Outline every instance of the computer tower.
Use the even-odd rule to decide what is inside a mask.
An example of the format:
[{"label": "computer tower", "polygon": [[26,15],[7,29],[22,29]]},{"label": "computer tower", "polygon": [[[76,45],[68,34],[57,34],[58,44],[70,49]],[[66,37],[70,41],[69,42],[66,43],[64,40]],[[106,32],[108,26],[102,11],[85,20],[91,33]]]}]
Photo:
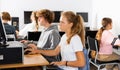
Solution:
[{"label": "computer tower", "polygon": [[0,65],[4,64],[8,64],[19,63],[23,63],[23,48],[21,47],[16,47],[12,46],[14,47],[8,46],[6,47],[0,47]]}]

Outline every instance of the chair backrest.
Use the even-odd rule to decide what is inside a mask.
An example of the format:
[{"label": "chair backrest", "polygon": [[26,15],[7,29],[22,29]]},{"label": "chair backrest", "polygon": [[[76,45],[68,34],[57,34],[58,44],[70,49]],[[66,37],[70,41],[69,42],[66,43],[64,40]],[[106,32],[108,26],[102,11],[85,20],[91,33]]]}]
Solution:
[{"label": "chair backrest", "polygon": [[96,39],[94,38],[92,38],[88,36],[87,39],[87,41],[89,49],[94,51],[98,52],[98,43]]},{"label": "chair backrest", "polygon": [[88,45],[90,58],[92,58],[94,61],[96,63],[98,55],[98,44],[97,39],[89,37],[87,37],[87,41]]},{"label": "chair backrest", "polygon": [[79,67],[78,70],[90,70],[90,64],[88,54],[88,52],[86,48],[83,49],[83,50],[86,62],[86,65],[83,67]]}]

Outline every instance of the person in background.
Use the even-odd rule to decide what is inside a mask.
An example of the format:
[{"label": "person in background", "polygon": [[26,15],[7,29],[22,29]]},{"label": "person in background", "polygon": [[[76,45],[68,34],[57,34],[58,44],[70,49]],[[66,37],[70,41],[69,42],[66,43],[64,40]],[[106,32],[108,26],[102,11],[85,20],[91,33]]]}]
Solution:
[{"label": "person in background", "polygon": [[14,34],[14,35],[17,40],[17,37],[15,27],[7,23],[10,21],[11,21],[11,17],[9,13],[7,12],[2,12],[1,17],[2,15],[2,21],[4,25],[6,33],[7,34]]},{"label": "person in background", "polygon": [[[85,59],[83,51],[83,47],[85,46],[85,35],[84,35],[85,33],[83,25],[83,20],[81,16],[77,15],[76,15],[71,11],[65,11],[67,12],[62,12],[60,19],[60,25],[59,23],[61,31],[64,31],[65,33],[62,37],[60,42],[58,46],[53,50],[49,50],[33,49],[27,49],[31,51],[31,54],[36,54],[34,53],[42,54],[48,56],[55,56],[59,54],[61,51],[61,56],[62,60],[60,61],[55,61],[50,63],[53,65],[59,66],[58,70],[60,69],[65,70],[78,70],[78,67],[84,67],[85,65]],[[30,45],[28,46],[32,47],[34,46]],[[40,19],[39,17],[38,20]],[[42,19],[42,16],[41,17]]]},{"label": "person in background", "polygon": [[18,36],[23,36],[24,39],[27,35],[29,31],[42,31],[43,29],[43,27],[38,24],[36,15],[36,11],[34,11],[31,13],[30,20],[31,18],[31,23],[28,24],[22,29],[18,32]]},{"label": "person in background", "polygon": [[[110,18],[103,18],[102,21],[102,26],[99,31],[98,31],[96,35],[96,39],[98,40],[99,44],[99,54],[98,59],[102,61],[109,61],[116,60],[120,60],[120,56],[113,52],[113,46],[118,45],[116,46],[120,46],[120,42],[119,38],[115,37],[112,33],[111,31],[112,27],[112,19]],[[113,66],[106,66],[107,69],[109,69]]]}]

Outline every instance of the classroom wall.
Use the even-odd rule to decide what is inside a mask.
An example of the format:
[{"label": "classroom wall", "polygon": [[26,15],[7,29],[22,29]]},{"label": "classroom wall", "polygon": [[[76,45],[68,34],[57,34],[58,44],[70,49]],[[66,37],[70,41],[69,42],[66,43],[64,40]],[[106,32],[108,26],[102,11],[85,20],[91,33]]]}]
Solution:
[{"label": "classroom wall", "polygon": [[120,35],[120,7],[119,9],[120,4],[119,0],[114,0],[116,1],[112,0],[97,0],[99,1],[95,0],[92,0],[92,21],[94,21],[93,24],[97,27],[94,27],[98,29],[102,26],[101,25],[102,18],[107,17],[111,18],[113,22],[113,26],[112,30],[113,32],[116,36]]},{"label": "classroom wall", "polygon": [[1,0],[0,1],[0,12],[1,10]]},{"label": "classroom wall", "polygon": [[38,10],[41,9],[45,8],[55,11],[59,10],[57,11],[62,11],[71,10],[77,12],[88,12],[89,16],[89,22],[84,24],[86,25],[84,26],[90,26],[91,22],[92,22],[90,16],[92,16],[92,8],[91,10],[92,6],[92,0],[68,0],[70,1],[66,0],[0,0],[0,12],[3,11],[8,11],[11,15],[11,16],[15,17],[19,17],[19,21],[20,25],[19,29],[21,29],[25,26],[24,21],[24,11]]}]

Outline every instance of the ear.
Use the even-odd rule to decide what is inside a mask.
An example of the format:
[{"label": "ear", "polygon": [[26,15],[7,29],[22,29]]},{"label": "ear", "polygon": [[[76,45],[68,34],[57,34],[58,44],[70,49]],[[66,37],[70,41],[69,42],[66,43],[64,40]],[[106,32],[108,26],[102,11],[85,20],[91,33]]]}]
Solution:
[{"label": "ear", "polygon": [[73,25],[73,23],[70,23],[70,27],[74,26]]}]

